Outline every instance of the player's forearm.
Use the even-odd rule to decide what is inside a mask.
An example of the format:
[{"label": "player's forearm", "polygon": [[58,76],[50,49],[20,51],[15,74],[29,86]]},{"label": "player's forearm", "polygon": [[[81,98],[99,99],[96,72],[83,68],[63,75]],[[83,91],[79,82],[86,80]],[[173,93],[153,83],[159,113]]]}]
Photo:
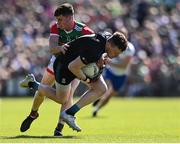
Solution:
[{"label": "player's forearm", "polygon": [[54,55],[55,55],[61,52],[61,48],[60,50],[61,46],[57,46],[55,47],[50,48],[49,52]]},{"label": "player's forearm", "polygon": [[54,35],[50,35],[49,40],[49,49],[50,53],[55,54],[60,53],[58,52],[62,52],[60,50],[60,46],[58,45],[59,37],[60,36]]},{"label": "player's forearm", "polygon": [[109,63],[107,63],[111,66],[118,68],[122,68],[123,69],[127,68],[132,59],[133,58],[129,56],[122,59],[119,59],[119,62],[116,63],[112,61],[109,61]]},{"label": "player's forearm", "polygon": [[82,70],[80,69],[82,68],[78,68],[71,65],[69,65],[68,68],[77,78],[81,80],[85,80],[86,78],[86,77]]}]

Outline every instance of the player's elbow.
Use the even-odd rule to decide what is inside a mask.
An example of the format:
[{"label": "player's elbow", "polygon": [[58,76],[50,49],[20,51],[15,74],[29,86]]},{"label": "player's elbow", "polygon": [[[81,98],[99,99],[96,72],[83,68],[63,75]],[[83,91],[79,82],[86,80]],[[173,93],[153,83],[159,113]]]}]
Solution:
[{"label": "player's elbow", "polygon": [[72,72],[74,72],[75,69],[72,63],[71,62],[68,66],[68,69]]},{"label": "player's elbow", "polygon": [[100,93],[101,91],[101,95],[104,95],[107,91],[108,90],[107,85],[103,85],[102,84],[101,89]]},{"label": "player's elbow", "polygon": [[68,69],[74,74],[76,74],[79,68],[77,66],[76,67],[72,61],[68,66]]}]

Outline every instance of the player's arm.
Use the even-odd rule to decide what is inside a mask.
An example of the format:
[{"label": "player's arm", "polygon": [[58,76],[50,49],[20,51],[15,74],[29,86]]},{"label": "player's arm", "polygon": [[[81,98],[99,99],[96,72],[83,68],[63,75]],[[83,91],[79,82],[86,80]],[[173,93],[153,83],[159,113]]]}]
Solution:
[{"label": "player's arm", "polygon": [[124,58],[119,60],[119,63],[113,63],[111,60],[107,63],[111,66],[113,66],[119,68],[124,68],[125,69],[131,61],[133,57],[134,56],[128,56],[124,57]]},{"label": "player's arm", "polygon": [[53,35],[51,34],[49,38],[49,49],[50,53],[54,54],[55,55],[59,53],[63,53],[64,54],[67,49],[68,45],[65,44],[65,45],[60,46],[58,45],[59,37],[58,35]]},{"label": "player's arm", "polygon": [[128,48],[123,55],[125,55],[123,57],[119,57],[119,62],[117,63],[111,62],[110,60],[109,65],[112,66],[119,68],[123,68],[123,69],[127,68],[127,67],[131,62],[135,53],[135,49],[133,45],[129,42],[128,44]]},{"label": "player's arm", "polygon": [[86,26],[84,28],[83,26],[82,33],[83,35],[87,35],[94,34],[94,31],[89,28],[90,27]]},{"label": "player's arm", "polygon": [[81,59],[80,56],[78,57],[70,63],[69,62],[68,68],[78,79],[82,80],[86,80],[86,75],[83,73],[82,68],[82,67],[86,66],[85,65]]},{"label": "player's arm", "polygon": [[50,29],[49,44],[49,49],[50,53],[55,54],[61,53],[59,52],[65,53],[66,49],[66,46],[59,46],[59,32],[57,27],[57,23],[56,23],[52,25]]},{"label": "player's arm", "polygon": [[101,57],[96,63],[99,68],[104,68],[106,64],[108,64],[111,59],[107,56],[107,53],[104,53],[104,55],[103,53]]}]

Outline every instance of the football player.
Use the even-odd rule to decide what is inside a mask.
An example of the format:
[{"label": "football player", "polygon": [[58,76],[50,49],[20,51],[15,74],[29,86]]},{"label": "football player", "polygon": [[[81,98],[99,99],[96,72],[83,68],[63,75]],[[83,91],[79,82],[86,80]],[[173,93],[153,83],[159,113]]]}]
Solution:
[{"label": "football player", "polygon": [[[83,35],[85,35],[95,33],[91,29],[84,24],[77,22],[74,18],[74,10],[72,5],[68,3],[64,3],[57,8],[54,13],[55,19],[56,17],[57,22],[52,25],[50,29],[50,33],[49,42],[50,51],[53,55],[50,60],[49,64],[46,69],[43,76],[41,83],[46,85],[53,86],[55,81],[53,66],[56,57],[59,52],[65,53],[65,52],[68,47],[67,46],[62,47],[62,45],[75,39]],[[43,102],[46,95],[47,94],[41,94],[40,95],[39,90],[37,90],[34,97],[33,103],[30,114],[28,116],[22,123],[20,128],[21,132],[24,132],[30,128],[31,124],[34,120],[38,118],[39,114],[38,115],[38,110],[40,106]],[[71,88],[70,86],[68,90],[69,92],[68,101],[62,105],[61,110],[62,111],[72,105],[72,99],[74,92],[77,87],[79,83],[79,80],[75,79],[71,82]],[[62,136],[62,130],[64,126],[64,122],[60,119],[59,120],[57,126],[54,131],[54,136]]]}]

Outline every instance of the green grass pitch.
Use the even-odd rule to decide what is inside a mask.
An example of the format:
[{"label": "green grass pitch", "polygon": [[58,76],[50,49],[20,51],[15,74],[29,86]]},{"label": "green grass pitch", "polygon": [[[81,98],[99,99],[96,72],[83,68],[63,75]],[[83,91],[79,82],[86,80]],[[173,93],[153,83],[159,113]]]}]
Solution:
[{"label": "green grass pitch", "polygon": [[32,103],[32,98],[9,98],[7,99],[0,99],[0,142],[16,143],[20,142],[27,143],[44,143],[42,142],[51,143],[60,143],[64,142],[73,143],[90,143],[95,142],[93,143],[129,142],[127,143],[136,142],[143,142],[141,143],[150,142],[158,143],[161,142],[166,142],[170,143],[175,142],[180,142],[180,98],[166,98],[162,99],[150,98],[113,98],[107,107],[103,108],[100,112],[97,118],[91,118],[92,107],[90,106],[83,108],[77,115],[77,123],[82,127],[82,132],[78,133],[72,130],[66,125],[63,132],[64,137],[53,137],[53,131],[56,125],[58,117],[59,109],[59,105],[50,100],[46,99],[39,111],[40,117],[35,121],[33,123],[31,127],[27,132],[22,133],[18,130],[23,119],[26,117],[30,110]]}]

